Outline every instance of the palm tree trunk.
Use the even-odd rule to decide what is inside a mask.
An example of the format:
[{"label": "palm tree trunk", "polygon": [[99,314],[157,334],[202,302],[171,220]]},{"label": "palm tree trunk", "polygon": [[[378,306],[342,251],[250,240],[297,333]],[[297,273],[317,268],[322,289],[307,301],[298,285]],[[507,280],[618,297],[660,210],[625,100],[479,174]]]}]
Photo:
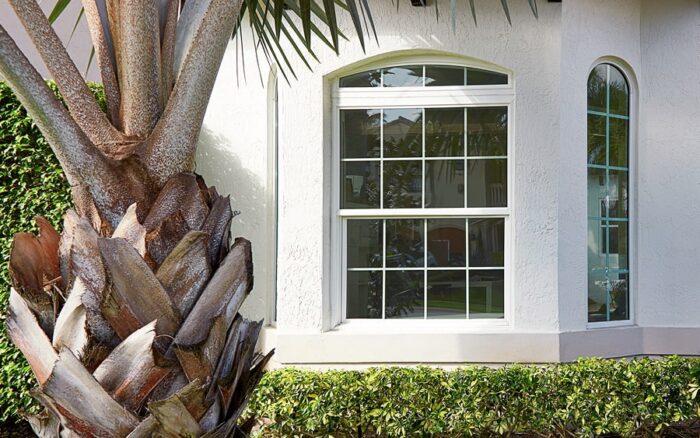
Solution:
[{"label": "palm tree trunk", "polygon": [[101,112],[83,82],[35,0],[11,0],[63,94],[67,108],[58,101],[6,31],[0,25],[0,74],[9,83],[52,147],[72,187],[74,208],[66,213],[61,236],[44,220],[39,217],[40,235],[21,233],[14,238],[9,267],[13,282],[7,324],[10,337],[27,358],[40,384],[33,394],[46,410],[29,421],[41,437],[78,436],[92,437],[189,436],[226,437],[238,432],[237,420],[272,353],[258,355],[254,348],[263,322],[243,320],[238,310],[253,287],[252,245],[240,237],[231,245],[230,228],[233,217],[229,201],[192,172],[197,139],[219,66],[241,7],[241,0],[206,0],[187,2],[181,12],[176,0],[83,1],[106,90],[108,115]]}]

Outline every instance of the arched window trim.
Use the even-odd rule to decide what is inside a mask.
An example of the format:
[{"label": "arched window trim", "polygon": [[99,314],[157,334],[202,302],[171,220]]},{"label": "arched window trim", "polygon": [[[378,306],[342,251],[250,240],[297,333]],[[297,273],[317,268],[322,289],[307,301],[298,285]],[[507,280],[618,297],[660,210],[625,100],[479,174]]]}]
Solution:
[{"label": "arched window trim", "polygon": [[[378,326],[384,328],[397,326],[403,328],[409,326],[424,327],[458,327],[479,328],[512,326],[512,294],[513,257],[512,208],[516,188],[510,183],[507,193],[507,206],[494,208],[467,208],[449,211],[434,208],[427,217],[446,217],[455,213],[469,216],[505,218],[505,254],[504,317],[500,319],[416,320],[393,320],[389,319],[369,320],[345,319],[345,273],[347,269],[343,252],[347,245],[344,220],[348,218],[358,218],[367,217],[368,212],[356,212],[340,209],[339,182],[340,175],[339,116],[341,109],[432,107],[436,108],[461,106],[470,107],[507,106],[508,123],[507,132],[507,179],[512,182],[515,164],[513,159],[514,129],[513,116],[514,94],[514,79],[511,71],[488,63],[455,56],[428,55],[414,56],[397,55],[385,57],[380,60],[367,60],[339,70],[327,76],[331,91],[332,124],[331,185],[331,215],[330,304],[330,327],[342,324],[341,328],[352,330]],[[339,81],[341,77],[372,69],[416,64],[457,66],[497,72],[508,76],[508,84],[428,87],[393,87],[339,88]],[[423,213],[414,209],[396,210],[396,217],[414,217]]]},{"label": "arched window trim", "polygon": [[[628,86],[628,218],[628,318],[624,320],[588,322],[588,312],[586,311],[587,328],[599,328],[629,326],[636,325],[636,286],[638,282],[638,275],[636,251],[637,231],[637,189],[636,185],[637,179],[637,146],[639,85],[634,70],[627,62],[620,58],[613,56],[601,56],[591,64],[585,77],[584,89],[586,89],[591,74],[596,67],[602,64],[608,64],[620,71]],[[587,279],[585,292],[587,301],[589,292]],[[588,279],[589,273],[588,259],[586,265],[586,275]],[[586,93],[586,107],[588,115],[588,97]],[[586,139],[588,136],[588,122],[586,122]]]}]

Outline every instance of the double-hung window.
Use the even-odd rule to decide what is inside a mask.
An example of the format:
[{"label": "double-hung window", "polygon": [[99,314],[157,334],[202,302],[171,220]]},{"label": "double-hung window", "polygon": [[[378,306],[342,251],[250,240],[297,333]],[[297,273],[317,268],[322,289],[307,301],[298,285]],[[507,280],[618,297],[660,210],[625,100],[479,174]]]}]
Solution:
[{"label": "double-hung window", "polygon": [[334,148],[335,210],[338,220],[337,248],[341,271],[337,277],[342,293],[342,319],[476,319],[504,320],[508,311],[509,246],[511,121],[513,94],[510,76],[506,73],[456,65],[416,63],[375,69],[341,77],[334,88]]}]

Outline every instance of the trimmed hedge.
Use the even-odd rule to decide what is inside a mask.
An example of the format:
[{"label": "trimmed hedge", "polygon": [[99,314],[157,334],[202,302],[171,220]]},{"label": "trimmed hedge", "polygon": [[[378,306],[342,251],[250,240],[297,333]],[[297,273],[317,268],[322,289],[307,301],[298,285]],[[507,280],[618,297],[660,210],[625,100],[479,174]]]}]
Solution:
[{"label": "trimmed hedge", "polygon": [[[19,231],[37,231],[33,219],[37,215],[45,216],[54,226],[59,226],[63,214],[70,205],[70,196],[68,184],[52,151],[7,85],[0,81],[0,251],[2,259],[0,273],[0,317],[3,327],[10,284],[7,266],[12,236]],[[17,410],[31,410],[34,405],[27,391],[36,384],[27,364],[19,351],[11,345],[6,335],[6,331],[2,329],[0,333],[0,415],[0,422],[16,420]],[[98,86],[92,86],[99,98],[102,94]],[[49,82],[50,87],[56,92],[55,86]]]},{"label": "trimmed hedge", "polygon": [[697,420],[700,410],[697,400],[697,380],[692,371],[700,366],[700,360],[672,357],[658,360],[645,359],[621,360],[584,359],[575,363],[544,366],[510,366],[499,368],[470,367],[449,371],[424,367],[410,368],[378,368],[365,371],[332,371],[320,372],[296,369],[273,370],[265,375],[249,407],[249,411],[263,418],[262,434],[272,436],[318,437],[373,436],[403,437],[408,436],[487,436],[518,433],[551,436],[594,436],[608,434],[652,436],[670,426]]}]

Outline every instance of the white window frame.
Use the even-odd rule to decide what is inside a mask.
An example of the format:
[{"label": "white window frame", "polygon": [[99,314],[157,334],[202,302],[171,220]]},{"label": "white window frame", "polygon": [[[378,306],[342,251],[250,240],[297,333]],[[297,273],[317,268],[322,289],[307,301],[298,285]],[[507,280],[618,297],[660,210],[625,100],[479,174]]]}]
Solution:
[{"label": "white window frame", "polygon": [[[438,65],[475,68],[504,74],[508,76],[508,84],[428,87],[372,87],[340,88],[338,75],[331,81],[331,144],[331,250],[331,327],[340,325],[344,329],[404,329],[411,326],[419,328],[445,328],[449,331],[512,327],[513,283],[513,253],[512,210],[515,191],[513,171],[514,167],[514,103],[515,97],[512,74],[506,70],[489,64],[442,57],[418,56],[387,59],[384,63],[368,65],[342,73],[342,77],[371,69],[415,65]],[[486,107],[499,106],[507,108],[507,207],[442,209],[438,208],[384,209],[340,209],[340,110],[347,109],[439,108],[452,107]],[[504,318],[495,319],[346,319],[346,234],[345,225],[347,219],[370,218],[384,219],[389,218],[419,218],[423,219],[465,217],[469,219],[495,217],[504,219]]]}]

